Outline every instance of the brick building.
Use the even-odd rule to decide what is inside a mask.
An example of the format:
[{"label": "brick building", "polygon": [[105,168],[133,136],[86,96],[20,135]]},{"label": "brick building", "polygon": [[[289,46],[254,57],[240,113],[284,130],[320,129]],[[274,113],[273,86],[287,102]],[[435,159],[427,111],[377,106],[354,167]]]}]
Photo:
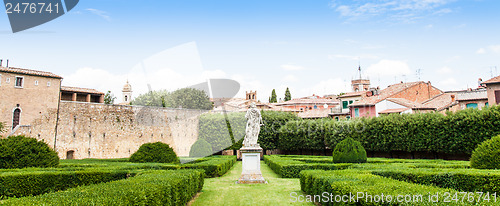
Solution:
[{"label": "brick building", "polygon": [[500,76],[498,76],[481,83],[485,85],[487,89],[487,93],[488,103],[490,105],[495,105],[500,103]]},{"label": "brick building", "polygon": [[62,77],[49,72],[38,71],[11,67],[0,67],[0,122],[3,122],[7,133],[11,132],[16,126],[30,123],[37,117],[49,110],[57,110],[59,101],[59,95]]},{"label": "brick building", "polygon": [[388,86],[386,89],[382,90],[375,95],[363,99],[357,102],[355,102],[349,105],[350,109],[350,117],[370,117],[379,116],[380,114],[397,113],[411,113],[415,110],[426,110],[422,103],[434,97],[443,93],[442,91],[432,86],[430,82],[419,81],[419,82],[400,83]]}]

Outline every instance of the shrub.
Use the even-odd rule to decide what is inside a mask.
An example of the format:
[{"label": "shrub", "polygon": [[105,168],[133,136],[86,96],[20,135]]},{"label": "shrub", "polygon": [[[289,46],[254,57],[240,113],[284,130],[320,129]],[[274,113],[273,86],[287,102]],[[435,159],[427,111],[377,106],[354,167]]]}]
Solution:
[{"label": "shrub", "polygon": [[130,158],[131,163],[132,162],[147,162],[168,163],[180,163],[179,159],[176,154],[171,147],[167,144],[161,142],[157,142],[155,143],[146,143],[142,145],[141,146]]},{"label": "shrub", "polygon": [[122,180],[74,188],[64,191],[49,193],[37,196],[19,198],[6,200],[0,203],[6,205],[104,205],[185,205],[196,193],[202,189],[204,182],[204,175],[202,170],[172,170],[168,171],[156,171],[146,172],[130,178]]},{"label": "shrub", "polygon": [[288,156],[272,155],[270,156],[265,154],[264,159],[265,162],[272,170],[283,178],[298,178],[301,171],[306,170],[320,169],[321,170],[340,170],[345,169],[351,166],[353,164],[348,163],[334,164],[331,162],[331,158],[328,159],[328,163],[324,161],[308,162],[308,160],[297,160],[297,158],[291,158]]},{"label": "shrub", "polygon": [[0,139],[0,168],[14,168],[37,167],[56,167],[59,163],[59,158],[56,152],[50,148],[47,144],[42,141],[37,141],[36,139],[23,136],[11,136],[5,139]]},{"label": "shrub", "polygon": [[216,177],[221,176],[228,172],[236,162],[237,161],[236,156],[211,156],[211,157],[199,159],[194,162],[187,163],[182,165],[182,169],[203,169],[205,172],[205,176],[208,177]]},{"label": "shrub", "polygon": [[364,163],[367,161],[367,157],[365,149],[363,147],[360,142],[356,141],[351,138],[348,138],[344,140],[337,144],[333,152],[333,162],[338,163]]},{"label": "shrub", "polygon": [[472,156],[470,161],[471,165],[471,167],[478,169],[500,169],[500,136],[496,136],[491,139],[483,142],[473,151]]},{"label": "shrub", "polygon": [[200,139],[196,141],[191,147],[189,154],[190,157],[204,157],[209,156],[213,154],[212,150],[212,146],[205,140],[204,139]]}]

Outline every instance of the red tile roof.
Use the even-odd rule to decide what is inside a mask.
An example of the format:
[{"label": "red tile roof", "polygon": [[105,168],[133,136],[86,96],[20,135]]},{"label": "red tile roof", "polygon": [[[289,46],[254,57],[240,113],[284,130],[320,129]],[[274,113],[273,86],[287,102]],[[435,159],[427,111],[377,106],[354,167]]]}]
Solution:
[{"label": "red tile roof", "polygon": [[0,67],[0,72],[5,72],[12,73],[29,75],[38,76],[55,78],[62,79],[62,77],[54,74],[50,72],[41,71],[26,69],[10,67]]},{"label": "red tile roof", "polygon": [[387,100],[400,105],[404,106],[408,108],[418,108],[424,106],[420,103],[415,102],[402,98],[387,98]]},{"label": "red tile roof", "polygon": [[82,93],[95,94],[104,95],[104,93],[94,89],[87,88],[71,87],[65,86],[61,86],[61,92],[75,92]]},{"label": "red tile roof", "polygon": [[482,82],[484,84],[499,83],[500,83],[500,76],[496,76],[498,77],[495,77],[486,81]]},{"label": "red tile roof", "polygon": [[397,84],[391,85],[386,88],[382,90],[381,90],[379,95],[371,96],[359,101],[352,104],[350,106],[374,105],[377,103],[382,101],[388,98],[409,88],[419,84],[424,83],[422,80],[418,82],[399,83]]}]

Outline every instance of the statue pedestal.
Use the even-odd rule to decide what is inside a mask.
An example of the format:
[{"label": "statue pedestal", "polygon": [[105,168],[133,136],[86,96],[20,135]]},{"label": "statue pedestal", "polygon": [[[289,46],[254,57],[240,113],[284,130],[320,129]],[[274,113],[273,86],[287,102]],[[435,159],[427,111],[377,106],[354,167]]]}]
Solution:
[{"label": "statue pedestal", "polygon": [[260,168],[260,153],[262,152],[262,148],[258,145],[254,147],[242,147],[240,150],[242,154],[242,173],[238,181],[236,182],[239,184],[250,184],[267,183],[267,182],[263,177]]}]

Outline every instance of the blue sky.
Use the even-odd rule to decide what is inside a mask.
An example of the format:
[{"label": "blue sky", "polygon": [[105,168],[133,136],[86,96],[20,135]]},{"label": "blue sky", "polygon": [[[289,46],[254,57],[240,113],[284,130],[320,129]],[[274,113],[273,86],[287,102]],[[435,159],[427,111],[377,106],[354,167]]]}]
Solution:
[{"label": "blue sky", "polygon": [[[96,88],[103,91],[112,90],[118,97],[122,86],[128,78],[135,89],[135,95],[146,91],[146,84],[151,84],[153,89],[167,88],[171,90],[216,77],[235,79],[243,85],[241,91],[258,90],[258,98],[266,102],[273,88],[277,89],[278,96],[282,97],[286,87],[290,87],[293,98],[314,94],[333,94],[349,90],[350,81],[355,75],[359,62],[365,75],[372,81],[372,86],[385,87],[398,81],[417,81],[416,69],[421,69],[420,80],[429,81],[442,90],[456,90],[476,87],[478,78],[487,79],[498,74],[495,68],[500,66],[500,16],[497,11],[500,6],[500,2],[492,0],[418,0],[338,1],[326,0],[304,1],[268,1],[188,0],[178,1],[82,0],[71,12],[55,20],[32,29],[12,34],[6,13],[0,15],[0,59],[10,59],[10,66],[50,71],[64,76],[64,85]],[[143,68],[137,65],[158,53],[156,65]]]}]

